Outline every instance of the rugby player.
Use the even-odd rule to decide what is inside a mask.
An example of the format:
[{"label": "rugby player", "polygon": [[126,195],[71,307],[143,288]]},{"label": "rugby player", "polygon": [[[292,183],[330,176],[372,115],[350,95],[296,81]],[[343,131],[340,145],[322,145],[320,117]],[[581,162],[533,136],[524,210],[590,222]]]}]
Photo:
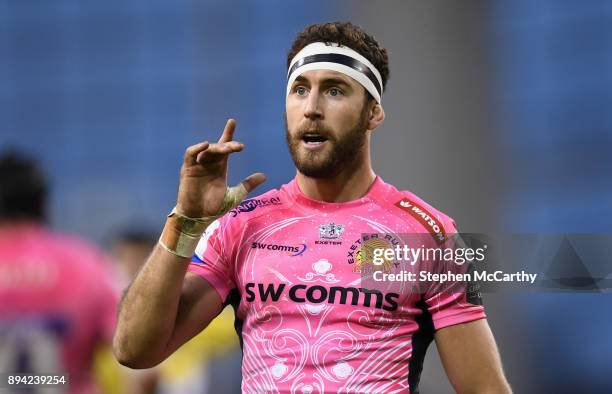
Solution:
[{"label": "rugby player", "polygon": [[[52,230],[47,224],[46,210],[48,191],[47,180],[35,161],[17,152],[5,152],[0,157],[0,372],[4,381],[0,383],[0,392],[34,393],[45,392],[56,392],[80,394],[99,393],[92,369],[95,353],[105,347],[109,350],[113,334],[119,290],[115,288],[115,276],[110,269],[112,264],[100,249],[81,239]],[[28,374],[39,381],[46,380],[55,383],[45,388],[40,385],[17,387],[8,385],[8,374]],[[58,375],[51,381],[52,374],[68,374],[62,378]]]},{"label": "rugby player", "polygon": [[237,331],[243,348],[242,391],[246,393],[312,393],[335,392],[368,393],[416,393],[426,348],[434,338],[450,382],[459,393],[510,393],[498,352],[481,303],[468,300],[465,292],[388,292],[364,287],[356,256],[363,232],[428,234],[434,239],[456,231],[453,220],[408,191],[399,191],[373,173],[370,157],[370,135],[386,119],[381,100],[389,74],[387,51],[379,46],[375,39],[354,24],[335,22],[308,26],[295,40],[289,52],[286,100],[286,140],[297,171],[295,178],[280,188],[243,201],[245,195],[266,180],[262,173],[252,174],[237,186],[228,188],[226,181],[228,155],[242,150],[245,146],[234,139],[235,120],[229,119],[217,143],[202,142],[187,148],[181,170],[177,204],[169,216],[157,246],[123,298],[114,340],[115,355],[122,364],[135,368],[153,367],[206,327],[227,304],[234,305]]}]

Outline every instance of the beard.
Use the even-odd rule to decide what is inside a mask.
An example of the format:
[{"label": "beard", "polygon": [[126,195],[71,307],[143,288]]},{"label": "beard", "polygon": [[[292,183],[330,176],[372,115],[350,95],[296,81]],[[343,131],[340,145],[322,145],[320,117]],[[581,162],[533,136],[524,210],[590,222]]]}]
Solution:
[{"label": "beard", "polygon": [[[357,123],[339,138],[335,136],[317,122],[311,122],[307,125],[300,127],[294,135],[290,134],[285,117],[286,140],[294,163],[299,172],[308,177],[321,179],[332,178],[345,169],[357,165],[360,157],[360,153],[366,141],[367,133],[367,106],[364,106]],[[326,147],[322,150],[310,151],[301,148],[302,138],[305,132],[315,130],[325,136],[330,147]]]}]

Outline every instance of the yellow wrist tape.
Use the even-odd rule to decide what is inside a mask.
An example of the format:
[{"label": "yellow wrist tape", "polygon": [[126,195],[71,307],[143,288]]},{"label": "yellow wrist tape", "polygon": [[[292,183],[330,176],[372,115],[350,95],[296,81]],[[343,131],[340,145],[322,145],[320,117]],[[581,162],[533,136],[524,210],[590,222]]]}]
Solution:
[{"label": "yellow wrist tape", "polygon": [[183,215],[174,208],[169,215],[159,240],[159,244],[168,252],[181,257],[191,258],[203,233],[210,224],[236,206],[245,198],[248,193],[244,186],[241,182],[238,186],[227,188],[221,207],[215,215],[198,218],[191,218]]}]

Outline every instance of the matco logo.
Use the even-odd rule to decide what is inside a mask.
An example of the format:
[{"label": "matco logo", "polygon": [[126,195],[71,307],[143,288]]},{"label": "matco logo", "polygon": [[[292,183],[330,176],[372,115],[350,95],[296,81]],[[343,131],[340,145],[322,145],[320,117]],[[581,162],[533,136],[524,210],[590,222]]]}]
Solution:
[{"label": "matco logo", "polygon": [[404,197],[394,205],[411,215],[425,227],[439,244],[446,241],[446,235],[444,229],[437,219],[424,208]]},{"label": "matco logo", "polygon": [[269,199],[248,199],[243,201],[237,206],[233,209],[229,211],[233,217],[234,217],[241,213],[246,212],[254,211],[257,207],[271,205],[282,205],[279,197],[273,197]]}]

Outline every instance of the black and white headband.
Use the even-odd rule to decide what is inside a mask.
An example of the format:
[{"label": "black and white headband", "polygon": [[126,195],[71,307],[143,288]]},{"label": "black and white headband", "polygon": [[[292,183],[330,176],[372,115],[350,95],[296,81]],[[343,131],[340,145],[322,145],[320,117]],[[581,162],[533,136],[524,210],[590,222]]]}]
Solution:
[{"label": "black and white headband", "polygon": [[289,94],[293,83],[298,76],[307,71],[325,69],[340,72],[352,78],[361,84],[375,99],[380,104],[383,91],[382,79],[378,70],[363,56],[357,52],[347,47],[334,43],[316,42],[308,45],[295,55],[290,64],[288,72],[287,89],[287,97]]}]

